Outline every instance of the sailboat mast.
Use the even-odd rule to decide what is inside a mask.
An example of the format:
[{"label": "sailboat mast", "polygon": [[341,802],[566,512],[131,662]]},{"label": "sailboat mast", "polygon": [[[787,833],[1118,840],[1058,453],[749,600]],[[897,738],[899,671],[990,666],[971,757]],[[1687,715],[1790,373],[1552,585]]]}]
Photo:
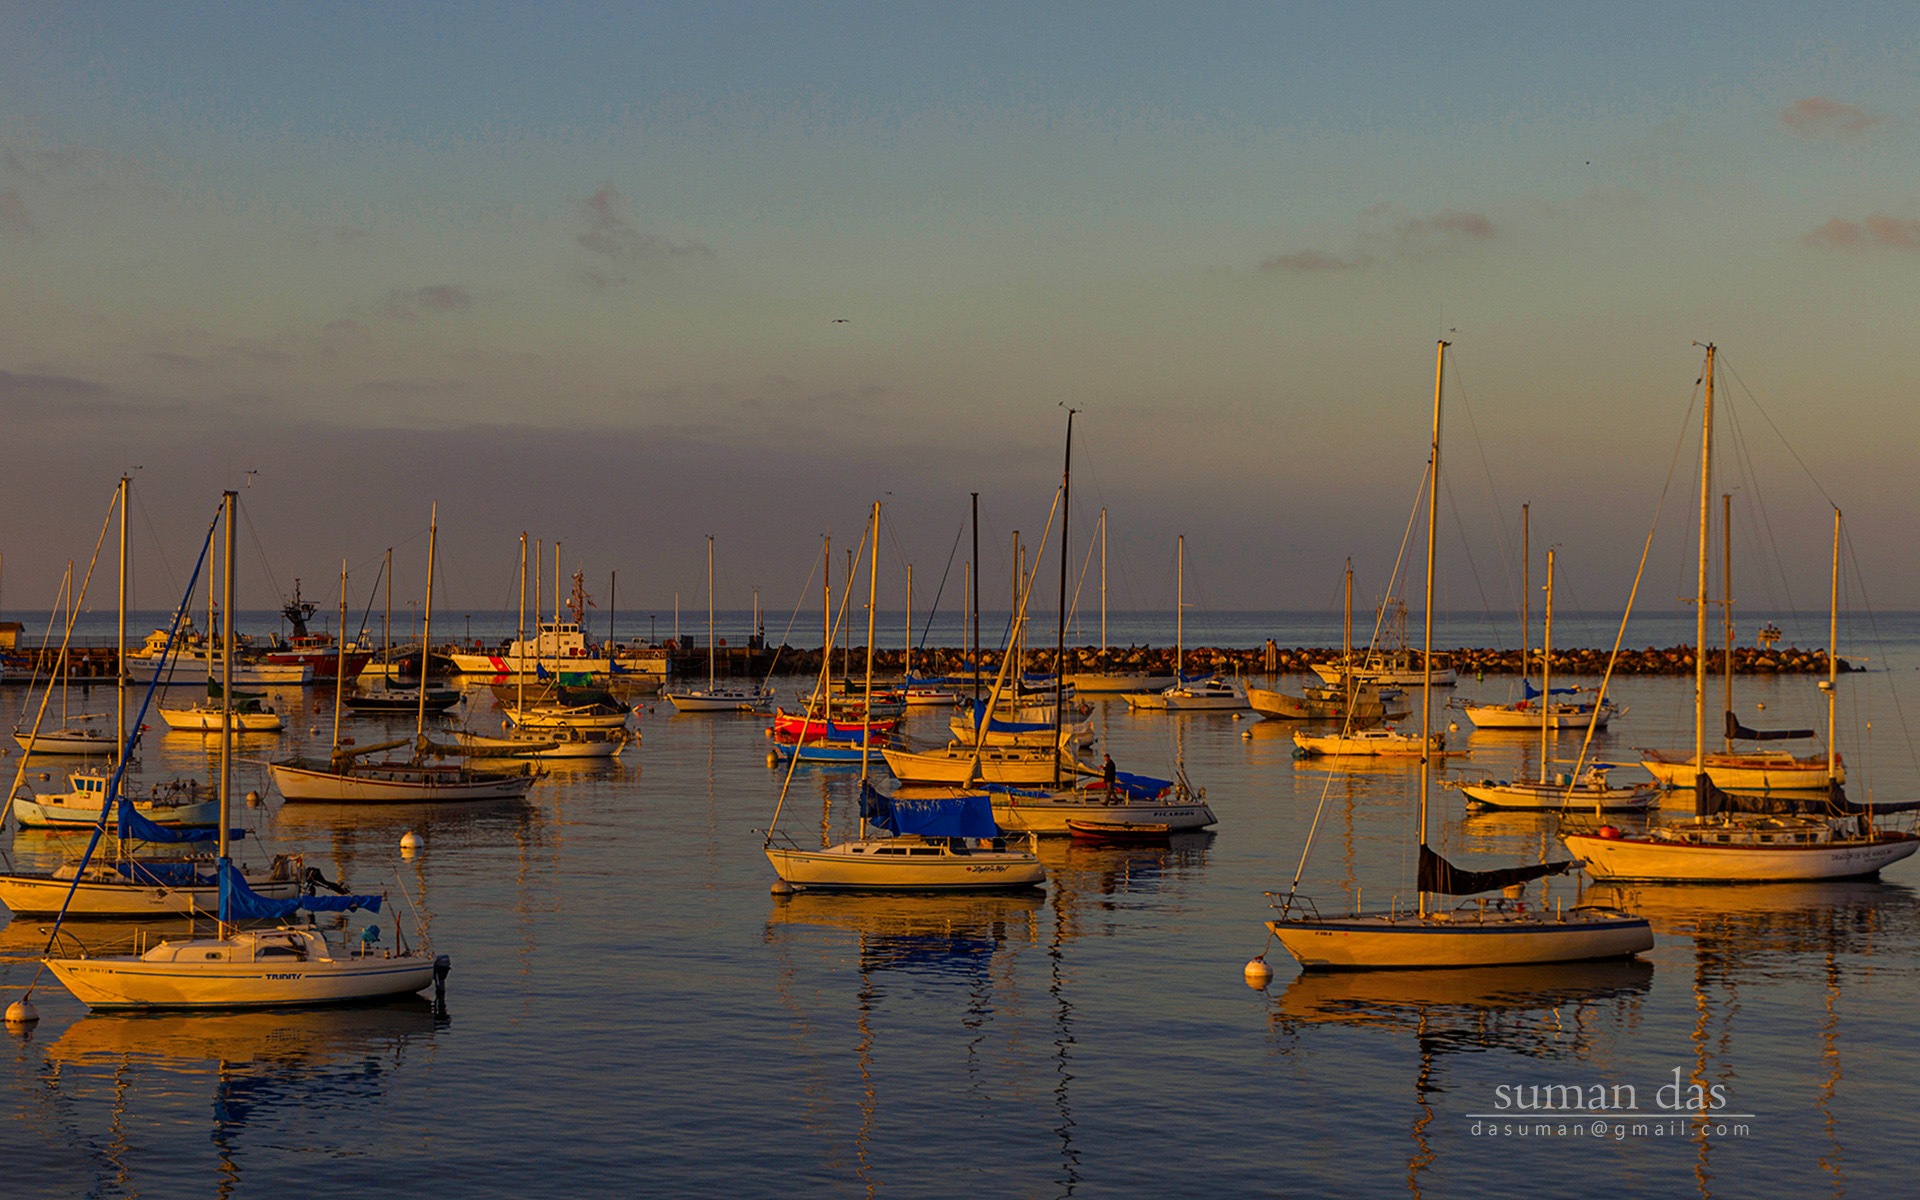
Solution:
[{"label": "sailboat mast", "polygon": [[434,565],[437,549],[437,500],[430,511],[429,550],[426,579],[420,665],[419,694],[416,723],[416,756],[421,755],[418,745],[424,738],[424,722],[426,713],[429,673],[430,628],[433,590]]},{"label": "sailboat mast", "polygon": [[1111,646],[1108,637],[1107,521],[1107,510],[1103,506],[1100,515],[1101,549],[1101,643],[1103,651]]},{"label": "sailboat mast", "polygon": [[1072,423],[1076,410],[1068,408],[1062,491],[1062,541],[1060,554],[1059,597],[1056,631],[1054,726],[1054,787],[1061,785],[1062,759],[1060,748],[1063,721],[1065,661],[1064,652],[1064,630],[1068,577],[1070,512],[1071,438]]},{"label": "sailboat mast", "polygon": [[[831,546],[830,535],[823,536],[823,644],[822,673],[820,685],[823,728],[831,730],[832,710],[831,702],[833,690],[831,664],[831,651],[833,626],[831,604]],[[796,747],[796,761],[799,752]],[[810,706],[808,716],[812,716]]]},{"label": "sailboat mast", "polygon": [[[1735,642],[1731,566],[1731,519],[1730,494],[1722,493],[1723,522],[1723,625],[1724,651],[1722,675],[1723,683],[1723,712],[1733,712],[1732,687]],[[1723,748],[1730,752],[1733,748],[1732,738],[1723,734]]]},{"label": "sailboat mast", "polygon": [[867,785],[871,748],[872,722],[873,652],[876,630],[877,604],[877,578],[879,501],[874,501],[870,517],[871,546],[869,550],[870,580],[868,610],[867,648],[864,687],[864,713],[861,734],[861,773],[862,801],[858,806],[860,812],[859,835],[864,839],[867,834],[867,822],[865,816],[864,790]]},{"label": "sailboat mast", "polygon": [[127,507],[130,478],[124,474],[120,479],[118,500],[120,516],[119,541],[119,568],[116,673],[116,732],[114,758],[116,762],[124,760],[127,732],[127,672],[125,667],[127,652],[127,632],[128,534]]},{"label": "sailboat mast", "polygon": [[224,861],[230,854],[229,819],[232,761],[232,678],[235,644],[232,616],[235,592],[233,557],[235,545],[234,512],[237,493],[228,489],[222,494],[225,526],[223,602],[227,618],[222,632],[221,701],[222,716],[218,786],[218,808],[220,820],[217,856]]},{"label": "sailboat mast", "polygon": [[561,583],[561,542],[556,539],[555,554],[553,561],[554,578],[555,582],[554,593],[555,606],[553,622],[554,635],[552,640],[554,657],[553,674],[553,682],[556,688],[560,685],[561,655],[560,629],[562,604]]},{"label": "sailboat mast", "polygon": [[520,563],[518,609],[516,638],[517,648],[516,675],[516,708],[515,719],[520,720],[525,710],[525,632],[527,569],[527,535],[524,530],[520,537]]},{"label": "sailboat mast", "polygon": [[1836,507],[1834,513],[1834,530],[1830,604],[1830,620],[1828,645],[1827,712],[1827,778],[1830,786],[1837,777],[1837,753],[1835,739],[1835,719],[1837,664],[1837,620],[1840,553],[1841,511]]},{"label": "sailboat mast", "polygon": [[340,725],[347,671],[345,671],[347,644],[345,625],[347,618],[347,560],[343,558],[340,583],[340,602],[338,634],[335,699],[330,764],[339,750]]},{"label": "sailboat mast", "polygon": [[906,638],[903,661],[903,678],[910,682],[911,676],[912,615],[912,563],[906,565],[905,626]]},{"label": "sailboat mast", "polygon": [[1714,345],[1707,344],[1704,379],[1703,428],[1700,479],[1699,539],[1696,602],[1695,676],[1694,683],[1694,760],[1696,788],[1704,775],[1705,748],[1706,640],[1708,595],[1708,561],[1710,529],[1711,469]]},{"label": "sailboat mast", "polygon": [[[1433,754],[1431,723],[1434,580],[1437,545],[1437,494],[1440,464],[1442,386],[1446,340],[1437,342],[1436,374],[1428,488],[1427,564],[1424,607],[1421,773],[1419,801],[1419,844],[1423,849],[1427,843],[1430,780]],[[1419,914],[1423,919],[1427,913],[1427,894],[1423,890],[1419,895]]]},{"label": "sailboat mast", "polygon": [[709,644],[709,694],[715,690],[716,666],[714,602],[714,585],[713,562],[714,538],[710,533],[707,537],[707,566],[709,602],[708,606]]},{"label": "sailboat mast", "polygon": [[980,631],[980,597],[978,492],[973,492],[971,498],[973,536],[971,575],[973,646],[973,700],[977,708],[980,697],[981,672],[980,667],[981,648]]},{"label": "sailboat mast", "polygon": [[1350,728],[1352,724],[1352,714],[1356,689],[1356,680],[1352,667],[1352,614],[1353,572],[1350,557],[1345,564],[1344,585],[1344,608],[1342,654],[1342,675],[1346,705],[1344,728]]},{"label": "sailboat mast", "polygon": [[1541,769],[1540,781],[1543,785],[1549,781],[1549,753],[1552,718],[1550,675],[1555,551],[1549,547],[1546,560],[1545,609],[1542,654],[1541,718]]},{"label": "sailboat mast", "polygon": [[1176,630],[1176,666],[1175,687],[1184,682],[1184,533],[1177,537]]},{"label": "sailboat mast", "polygon": [[[1522,629],[1522,657],[1520,661],[1520,673],[1524,682],[1530,674],[1529,658],[1530,650],[1530,505],[1523,503],[1522,510],[1523,556]],[[1546,767],[1543,758],[1542,771]]]}]

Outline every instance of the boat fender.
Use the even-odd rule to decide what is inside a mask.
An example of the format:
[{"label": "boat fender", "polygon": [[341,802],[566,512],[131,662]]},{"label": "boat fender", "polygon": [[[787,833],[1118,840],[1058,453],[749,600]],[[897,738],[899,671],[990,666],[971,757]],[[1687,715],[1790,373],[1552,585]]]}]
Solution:
[{"label": "boat fender", "polygon": [[1603,839],[1614,840],[1620,839],[1623,836],[1621,830],[1617,827],[1609,824],[1600,826],[1597,832],[1597,836]]}]

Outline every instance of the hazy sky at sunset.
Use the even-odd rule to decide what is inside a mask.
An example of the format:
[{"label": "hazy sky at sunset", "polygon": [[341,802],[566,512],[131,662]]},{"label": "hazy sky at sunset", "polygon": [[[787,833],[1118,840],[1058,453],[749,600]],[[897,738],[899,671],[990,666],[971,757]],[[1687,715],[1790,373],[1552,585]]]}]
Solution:
[{"label": "hazy sky at sunset", "polygon": [[1383,588],[1424,468],[1435,338],[1451,339],[1444,477],[1448,607],[1511,607],[1519,504],[1531,502],[1535,548],[1554,543],[1574,604],[1616,607],[1665,491],[1648,593],[1664,608],[1690,586],[1699,339],[1720,345],[1738,545],[1782,564],[1743,569],[1754,604],[1763,585],[1824,605],[1828,501],[1845,508],[1867,594],[1880,607],[1920,607],[1913,459],[1920,442],[1920,28],[1910,4],[462,5],[0,3],[0,606],[47,608],[66,559],[87,557],[117,476],[135,470],[142,603],[162,607],[224,485],[246,488],[247,606],[269,606],[297,574],[325,602],[343,557],[366,587],[386,546],[419,546],[435,499],[451,606],[510,605],[520,530],[553,542],[597,590],[618,569],[623,607],[704,602],[704,534],[717,536],[723,608],[798,600],[825,532],[850,545],[873,497],[889,501],[886,557],[937,576],[978,490],[996,590],[1011,530],[1037,535],[1059,473],[1065,405],[1075,407],[1075,555],[1101,506],[1109,509],[1116,607],[1170,607],[1174,535],[1188,534],[1189,600],[1221,608],[1329,608],[1347,555],[1373,595]]}]

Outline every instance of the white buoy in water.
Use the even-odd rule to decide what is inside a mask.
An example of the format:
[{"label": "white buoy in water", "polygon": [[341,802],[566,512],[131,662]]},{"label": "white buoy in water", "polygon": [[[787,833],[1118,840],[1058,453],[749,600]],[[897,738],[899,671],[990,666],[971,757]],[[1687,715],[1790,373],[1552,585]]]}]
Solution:
[{"label": "white buoy in water", "polygon": [[1242,731],[1240,736],[1244,739],[1251,740],[1253,734],[1250,728]]},{"label": "white buoy in water", "polygon": [[774,768],[778,766],[779,758],[776,752],[770,751],[766,757],[766,764],[768,768]]},{"label": "white buoy in water", "polygon": [[5,1012],[5,1023],[9,1026],[18,1026],[36,1023],[40,1017],[36,1008],[26,997],[9,1004]]},{"label": "white buoy in water", "polygon": [[310,727],[310,736],[318,736],[321,731],[320,727],[318,725]]},{"label": "white buoy in water", "polygon": [[1448,728],[1450,732],[1458,732],[1459,728],[1458,721],[1450,722]]},{"label": "white buoy in water", "polygon": [[245,795],[245,802],[248,807],[258,807],[261,803],[261,797],[259,792],[255,790],[249,790]]},{"label": "white buoy in water", "polygon": [[783,879],[776,879],[771,886],[771,894],[779,896],[793,895],[796,890],[792,884]]},{"label": "white buoy in water", "polygon": [[424,839],[414,831],[409,830],[403,834],[400,843],[400,849],[404,855],[409,855],[419,850],[424,844]]},{"label": "white buoy in water", "polygon": [[1272,969],[1265,961],[1263,956],[1256,956],[1247,963],[1244,969],[1244,975],[1248,986],[1257,989],[1264,989],[1271,980],[1273,975]]}]

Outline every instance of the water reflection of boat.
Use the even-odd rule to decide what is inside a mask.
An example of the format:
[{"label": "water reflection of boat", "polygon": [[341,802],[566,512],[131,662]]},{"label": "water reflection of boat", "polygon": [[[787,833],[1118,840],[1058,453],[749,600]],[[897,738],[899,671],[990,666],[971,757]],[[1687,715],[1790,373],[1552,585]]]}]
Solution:
[{"label": "water reflection of boat", "polygon": [[312,1011],[262,1011],[209,1013],[95,1014],[78,1020],[47,1048],[48,1060],[65,1065],[117,1065],[130,1061],[143,1061],[162,1066],[200,1071],[206,1064],[317,1065],[347,1059],[363,1059],[370,1051],[398,1047],[414,1038],[430,1035],[448,1022],[429,1000],[410,995],[405,1000],[369,1006]]},{"label": "water reflection of boat", "polygon": [[[1636,958],[1569,963],[1431,970],[1351,972],[1302,972],[1276,998],[1272,1015],[1278,1023],[1337,1023],[1412,1030],[1423,1017],[1429,1024],[1424,1036],[1435,1036],[1434,1020],[1447,1019],[1452,1037],[1478,1035],[1480,1048],[1500,1046],[1529,1052],[1546,1047],[1534,1043],[1541,1038],[1564,1046],[1567,1030],[1584,1028],[1587,1009],[1616,1010],[1649,992],[1654,966]],[[1550,1026],[1533,1026],[1512,1017],[1548,1009],[1558,1014]]]},{"label": "water reflection of boat", "polygon": [[1911,955],[1920,945],[1920,894],[1908,887],[1871,879],[1741,885],[1737,887],[1707,884],[1598,884],[1587,887],[1583,895],[1594,904],[1627,905],[1648,918],[1658,932],[1694,938],[1697,953],[1705,948],[1732,963],[1754,963],[1784,954],[1834,951]]}]

